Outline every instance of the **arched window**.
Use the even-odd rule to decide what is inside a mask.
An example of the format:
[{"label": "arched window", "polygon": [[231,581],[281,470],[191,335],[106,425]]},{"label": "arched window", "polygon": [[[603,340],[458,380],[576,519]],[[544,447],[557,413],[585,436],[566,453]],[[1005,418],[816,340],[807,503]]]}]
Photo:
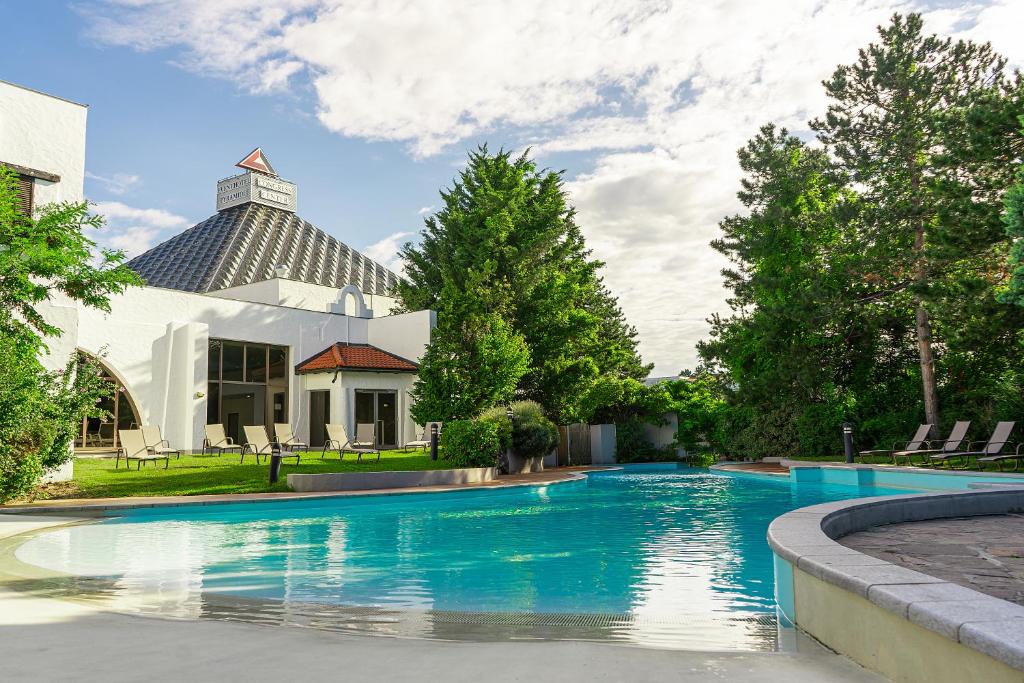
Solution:
[{"label": "arched window", "polygon": [[118,430],[136,428],[141,423],[140,414],[134,401],[122,382],[102,359],[94,355],[80,351],[100,366],[103,372],[103,378],[114,385],[115,390],[111,396],[102,400],[99,406],[112,416],[108,419],[90,418],[83,419],[81,431],[74,445],[76,451],[89,450],[106,451],[118,448]]}]

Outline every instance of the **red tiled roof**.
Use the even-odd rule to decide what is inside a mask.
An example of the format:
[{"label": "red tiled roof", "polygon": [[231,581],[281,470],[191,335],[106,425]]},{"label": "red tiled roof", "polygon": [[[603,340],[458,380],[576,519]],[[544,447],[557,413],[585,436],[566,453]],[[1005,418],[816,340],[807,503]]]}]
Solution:
[{"label": "red tiled roof", "polygon": [[368,344],[350,344],[336,343],[297,365],[296,372],[301,373],[336,370],[363,370],[401,372],[418,372],[417,364]]}]

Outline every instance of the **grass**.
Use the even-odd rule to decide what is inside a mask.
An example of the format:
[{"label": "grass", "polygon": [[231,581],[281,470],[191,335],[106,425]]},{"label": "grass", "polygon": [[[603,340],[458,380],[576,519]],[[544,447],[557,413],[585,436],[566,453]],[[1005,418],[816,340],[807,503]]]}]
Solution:
[{"label": "grass", "polygon": [[163,461],[146,463],[137,471],[135,462],[126,470],[123,461],[116,470],[114,458],[77,458],[74,463],[74,478],[72,482],[41,487],[34,499],[125,497],[255,493],[289,491],[286,479],[287,473],[321,473],[449,469],[451,464],[442,459],[431,461],[427,452],[383,451],[379,462],[372,458],[357,462],[351,453],[339,461],[337,452],[329,452],[323,461],[318,450],[301,456],[301,462],[297,467],[290,458],[283,461],[280,481],[272,487],[269,483],[269,465],[265,461],[258,465],[250,456],[240,465],[238,455],[182,455],[180,459],[171,458],[169,468],[165,470]]}]

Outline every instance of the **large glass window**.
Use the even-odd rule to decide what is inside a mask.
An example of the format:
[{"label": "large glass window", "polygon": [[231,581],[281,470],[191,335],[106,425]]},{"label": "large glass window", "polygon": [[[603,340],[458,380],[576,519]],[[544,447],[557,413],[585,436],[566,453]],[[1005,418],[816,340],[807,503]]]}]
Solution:
[{"label": "large glass window", "polygon": [[211,339],[209,345],[209,383],[207,413],[208,424],[223,423],[227,435],[239,443],[244,443],[244,426],[265,425],[269,436],[273,438],[273,422],[288,422],[288,348],[276,346]]}]

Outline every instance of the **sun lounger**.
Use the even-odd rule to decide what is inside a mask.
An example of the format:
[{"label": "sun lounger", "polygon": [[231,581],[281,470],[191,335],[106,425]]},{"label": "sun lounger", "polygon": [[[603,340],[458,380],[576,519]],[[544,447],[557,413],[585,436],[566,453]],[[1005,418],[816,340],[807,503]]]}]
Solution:
[{"label": "sun lounger", "polygon": [[[246,442],[242,447],[240,463],[244,461],[244,456],[248,454],[254,455],[258,465],[261,455],[268,459],[273,452],[273,444],[270,440],[267,434],[266,429],[262,424],[255,426],[243,426]],[[286,452],[280,452],[281,457],[288,458],[292,457],[296,459],[296,464],[299,464],[300,458],[299,453],[295,452],[290,453]]]},{"label": "sun lounger", "polygon": [[295,437],[289,424],[281,423],[274,423],[275,435],[280,448],[284,450],[293,450],[302,449],[304,450],[308,448],[307,444]]},{"label": "sun lounger", "polygon": [[177,458],[180,459],[181,449],[172,448],[167,440],[162,438],[161,430],[158,425],[142,425],[140,428],[147,447],[153,453],[164,455],[176,454]]},{"label": "sun lounger", "polygon": [[378,462],[381,454],[375,443],[375,431],[372,423],[357,424],[356,437],[355,441],[348,439],[344,426],[339,424],[326,424],[327,437],[322,454],[322,459],[328,449],[335,449],[339,451],[339,459],[343,459],[345,453],[352,453],[357,455],[357,462],[361,461],[362,456],[376,454]]},{"label": "sun lounger", "polygon": [[237,450],[241,451],[242,445],[234,443],[231,438],[226,436],[224,426],[218,423],[216,424],[208,424],[205,428],[205,438],[203,444],[203,455],[209,450],[212,454],[215,450],[219,455],[226,451]]},{"label": "sun lounger", "polygon": [[442,422],[428,422],[421,431],[417,439],[412,440],[405,443],[403,450],[408,450],[414,448],[420,447],[424,450],[430,447],[431,443],[430,438],[432,425],[436,424],[438,427],[438,433],[440,433]]},{"label": "sun lounger", "polygon": [[1014,444],[1008,440],[1015,425],[1013,421],[998,422],[988,442],[973,442],[969,444],[967,450],[930,456],[932,462],[949,464],[955,459],[960,459],[960,468],[966,468],[972,456],[981,463],[981,458],[989,458],[984,462],[992,462],[991,458],[995,458],[1000,456],[1005,447]]},{"label": "sun lounger", "polygon": [[970,426],[970,421],[957,421],[940,448],[921,448],[914,450],[893,451],[893,462],[898,465],[900,458],[906,457],[909,464],[914,465],[913,456],[921,456],[922,461],[919,465],[928,466],[930,462],[927,456],[948,454],[960,451]]},{"label": "sun lounger", "polygon": [[992,462],[996,463],[1001,471],[1003,470],[1003,463],[1007,461],[1013,461],[1014,464],[1013,471],[1017,471],[1020,465],[1021,459],[1024,458],[1024,443],[1018,444],[1014,452],[1010,453],[986,456],[977,458],[979,465],[983,467],[986,464]]},{"label": "sun lounger", "polygon": [[169,454],[160,454],[151,452],[146,443],[142,430],[119,430],[118,435],[120,444],[115,461],[115,468],[119,467],[119,461],[123,456],[126,461],[126,466],[130,466],[130,460],[137,460],[137,469],[141,469],[141,464],[145,461],[165,460],[165,470],[169,465]]},{"label": "sun lounger", "polygon": [[865,456],[879,455],[883,455],[893,458],[894,464],[898,464],[893,456],[894,452],[909,453],[916,452],[930,445],[927,438],[932,428],[932,424],[921,424],[914,436],[910,441],[904,442],[894,442],[892,447],[889,449],[868,450],[860,451],[858,455],[860,462],[864,462]]}]

